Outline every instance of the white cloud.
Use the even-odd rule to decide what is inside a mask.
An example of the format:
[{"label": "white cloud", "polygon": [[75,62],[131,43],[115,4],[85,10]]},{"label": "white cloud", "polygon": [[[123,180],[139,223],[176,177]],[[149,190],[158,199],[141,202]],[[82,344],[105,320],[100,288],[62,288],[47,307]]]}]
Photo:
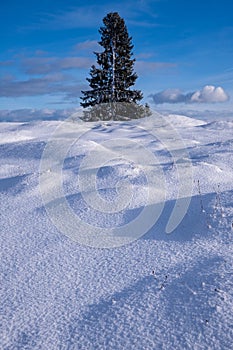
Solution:
[{"label": "white cloud", "polygon": [[79,108],[61,109],[51,109],[45,108],[43,109],[29,109],[7,110],[0,110],[0,122],[9,122],[7,121],[14,122],[20,122],[40,120],[63,120],[71,116],[71,114],[80,110]]},{"label": "white cloud", "polygon": [[135,68],[136,72],[142,72],[143,74],[150,73],[153,71],[160,69],[174,68],[178,65],[176,63],[164,62],[159,62],[149,61],[139,60],[135,62]]},{"label": "white cloud", "polygon": [[0,80],[0,97],[23,97],[28,96],[51,95],[63,95],[65,99],[73,99],[74,97],[77,99],[85,85],[77,81],[72,81],[68,79],[63,75],[59,73],[53,74],[48,74],[42,77],[36,78],[32,78],[25,80],[17,80],[13,78],[8,78]]},{"label": "white cloud", "polygon": [[182,94],[182,92],[178,89],[166,89],[166,90],[159,92],[155,94],[152,94],[148,97],[152,97],[153,101],[155,104],[172,103],[176,103],[187,102],[187,95]]},{"label": "white cloud", "polygon": [[4,61],[0,61],[0,66],[12,66],[14,62],[11,60],[8,60]]},{"label": "white cloud", "polygon": [[[91,4],[87,1],[73,6],[68,3],[61,10],[58,5],[56,10],[48,13],[48,12],[40,13],[37,20],[29,26],[22,26],[20,31],[31,30],[39,30],[44,29],[55,30],[81,28],[97,28],[102,24],[102,20],[105,15],[110,12],[118,12],[125,19],[127,24],[138,27],[151,27],[158,26],[157,19],[158,15],[155,13],[154,2],[160,0],[145,1],[126,0],[128,1],[118,0],[117,2],[113,1],[95,2]],[[142,18],[146,18],[146,20],[142,20]]]},{"label": "white cloud", "polygon": [[195,92],[191,97],[191,102],[196,102],[200,103],[202,102],[207,103],[224,102],[228,100],[228,96],[222,87],[217,87],[210,85],[206,85],[203,89]]},{"label": "white cloud", "polygon": [[90,67],[93,62],[94,61],[87,57],[66,57],[62,58],[56,57],[31,57],[33,58],[28,58],[23,60],[22,63],[24,69],[27,74],[45,74],[55,72],[59,72],[63,70],[67,70],[77,68],[86,68]]},{"label": "white cloud", "polygon": [[169,89],[159,92],[155,94],[151,94],[150,96],[155,104],[172,103],[188,103],[186,104],[195,103],[215,103],[228,101],[229,97],[222,87],[217,87],[210,85],[206,85],[200,90],[194,91],[196,92],[191,92],[184,94],[178,89]]},{"label": "white cloud", "polygon": [[97,40],[87,40],[83,42],[81,42],[75,45],[75,50],[82,51],[93,51],[100,50],[100,45],[99,45]]}]

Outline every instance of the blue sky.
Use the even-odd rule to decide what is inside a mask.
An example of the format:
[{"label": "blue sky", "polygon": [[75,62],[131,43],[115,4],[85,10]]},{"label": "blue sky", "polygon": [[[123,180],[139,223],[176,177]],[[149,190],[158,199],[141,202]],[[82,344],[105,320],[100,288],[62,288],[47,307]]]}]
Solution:
[{"label": "blue sky", "polygon": [[133,38],[135,63],[135,70],[139,76],[136,85],[144,94],[144,102],[148,102],[158,110],[168,109],[172,111],[189,110],[201,111],[208,110],[231,112],[233,105],[233,0],[212,1],[162,0],[149,1],[145,0],[123,1],[91,1],[37,0],[8,0],[0,3],[0,39],[1,43],[0,66],[0,110],[39,109],[66,109],[78,107],[80,102],[80,90],[89,88],[86,81],[91,64],[95,63],[94,51],[102,51],[96,42],[100,40],[99,30],[104,16],[109,12],[118,12],[125,20],[129,33]]}]

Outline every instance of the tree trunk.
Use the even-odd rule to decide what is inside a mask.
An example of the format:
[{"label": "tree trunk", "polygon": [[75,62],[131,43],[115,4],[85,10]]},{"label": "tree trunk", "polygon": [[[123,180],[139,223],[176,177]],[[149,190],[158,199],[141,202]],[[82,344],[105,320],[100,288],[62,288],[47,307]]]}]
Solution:
[{"label": "tree trunk", "polygon": [[112,102],[116,101],[115,100],[115,92],[116,88],[115,83],[115,70],[116,54],[115,44],[114,40],[111,41],[112,53],[113,58],[112,75]]}]

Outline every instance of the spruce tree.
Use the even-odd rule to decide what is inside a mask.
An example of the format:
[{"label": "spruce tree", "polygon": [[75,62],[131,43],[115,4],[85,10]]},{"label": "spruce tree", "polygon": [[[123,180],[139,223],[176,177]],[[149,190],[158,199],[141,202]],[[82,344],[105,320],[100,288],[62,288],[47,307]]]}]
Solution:
[{"label": "spruce tree", "polygon": [[87,80],[91,89],[87,91],[82,91],[83,95],[82,99],[81,106],[85,108],[90,107],[84,114],[83,120],[111,120],[126,119],[143,117],[150,114],[149,109],[136,103],[141,100],[143,96],[141,90],[132,90],[131,87],[136,83],[137,75],[134,71],[134,65],[135,59],[132,58],[133,52],[132,37],[129,36],[124,20],[120,17],[118,13],[114,12],[106,15],[103,20],[104,26],[99,29],[101,36],[100,44],[104,49],[101,53],[93,52],[96,55],[98,67],[93,65],[90,70],[90,76]]}]

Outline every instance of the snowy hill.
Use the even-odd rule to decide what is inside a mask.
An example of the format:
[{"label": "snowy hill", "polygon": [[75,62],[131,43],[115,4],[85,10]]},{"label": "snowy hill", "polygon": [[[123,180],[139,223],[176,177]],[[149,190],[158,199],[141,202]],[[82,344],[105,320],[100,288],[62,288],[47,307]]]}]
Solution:
[{"label": "snowy hill", "polygon": [[231,349],[233,341],[233,174],[233,122],[223,120],[208,122],[177,115],[169,115],[161,119],[154,117],[146,121],[97,123],[45,121],[0,124],[1,137],[0,141],[1,255],[0,273],[1,283],[1,329],[0,349],[75,349],[117,349],[169,349]]}]

